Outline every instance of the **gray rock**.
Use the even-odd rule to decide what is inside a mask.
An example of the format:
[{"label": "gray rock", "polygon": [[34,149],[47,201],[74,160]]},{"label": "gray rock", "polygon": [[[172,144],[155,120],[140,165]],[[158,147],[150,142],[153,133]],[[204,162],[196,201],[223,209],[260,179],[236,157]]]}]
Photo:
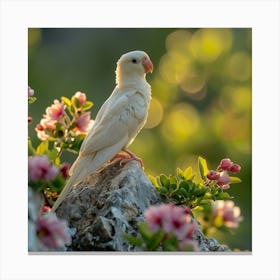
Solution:
[{"label": "gray rock", "polygon": [[[78,184],[68,195],[56,211],[58,217],[68,220],[69,226],[73,233],[72,239],[72,243],[68,248],[69,251],[138,251],[138,249],[128,244],[122,237],[124,233],[129,234],[136,235],[138,223],[144,220],[143,212],[151,205],[161,203],[149,179],[147,178],[137,162],[133,161],[129,161],[123,166],[120,165],[120,161],[116,160]],[[226,247],[219,244],[216,240],[204,237],[199,225],[194,237],[199,242],[201,251],[227,251]]]},{"label": "gray rock", "polygon": [[197,228],[194,234],[193,238],[198,241],[199,247],[199,251],[202,252],[230,252],[231,250],[225,245],[219,244],[219,243],[216,239],[212,238],[207,238],[202,232],[201,227],[198,221],[195,220],[197,224]]},{"label": "gray rock", "polygon": [[148,207],[152,204],[156,204],[160,202],[149,179],[144,174],[138,163],[134,161],[130,161],[123,166],[120,165],[120,161],[118,160],[110,164],[100,171],[94,174],[79,184],[74,188],[56,211],[58,217],[68,220],[70,228],[75,231],[71,246],[67,249],[78,251],[137,251],[137,249],[133,248],[121,236],[125,233],[136,235],[137,226],[144,218],[143,214]]}]

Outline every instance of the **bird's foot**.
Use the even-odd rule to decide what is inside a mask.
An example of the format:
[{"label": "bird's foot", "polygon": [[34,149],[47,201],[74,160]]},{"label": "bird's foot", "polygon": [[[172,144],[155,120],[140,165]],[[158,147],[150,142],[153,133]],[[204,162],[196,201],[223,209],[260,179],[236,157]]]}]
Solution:
[{"label": "bird's foot", "polygon": [[140,165],[143,169],[144,168],[144,164],[141,158],[138,157],[129,151],[128,150],[124,150],[125,153],[119,152],[121,153],[116,154],[112,159],[111,161],[116,160],[114,159],[120,158],[122,159],[120,163],[122,165],[123,165],[132,160],[136,160]]},{"label": "bird's foot", "polygon": [[144,168],[144,164],[141,158],[137,157],[136,155],[129,151],[130,150],[125,149],[124,151],[129,155],[131,160],[134,160],[138,162],[142,168]]}]

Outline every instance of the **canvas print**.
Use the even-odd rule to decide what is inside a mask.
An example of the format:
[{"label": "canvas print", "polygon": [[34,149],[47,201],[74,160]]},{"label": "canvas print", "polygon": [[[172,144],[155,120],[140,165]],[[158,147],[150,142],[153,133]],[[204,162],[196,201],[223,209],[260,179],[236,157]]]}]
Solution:
[{"label": "canvas print", "polygon": [[252,190],[252,124],[252,30],[248,28],[28,28],[28,248],[29,252],[62,252],[66,254],[73,252],[166,253],[221,253],[234,254],[252,252],[252,224],[251,220]]}]

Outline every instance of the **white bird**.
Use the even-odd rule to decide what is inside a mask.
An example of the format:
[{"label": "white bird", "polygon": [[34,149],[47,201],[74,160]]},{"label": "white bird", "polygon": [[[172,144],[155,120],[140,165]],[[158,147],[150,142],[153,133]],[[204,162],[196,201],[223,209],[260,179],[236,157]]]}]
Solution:
[{"label": "white bird", "polygon": [[84,140],[80,149],[79,156],[73,164],[69,173],[71,176],[52,208],[54,212],[76,184],[90,175],[104,164],[116,156],[121,151],[125,152],[133,159],[138,160],[142,165],[142,161],[126,149],[133,141],[146,122],[148,114],[148,110],[151,98],[151,88],[146,79],[146,73],[153,72],[153,65],[148,55],[142,51],[132,51],[121,56],[117,63],[116,74],[116,86],[112,93],[102,106],[96,116],[93,126]]}]

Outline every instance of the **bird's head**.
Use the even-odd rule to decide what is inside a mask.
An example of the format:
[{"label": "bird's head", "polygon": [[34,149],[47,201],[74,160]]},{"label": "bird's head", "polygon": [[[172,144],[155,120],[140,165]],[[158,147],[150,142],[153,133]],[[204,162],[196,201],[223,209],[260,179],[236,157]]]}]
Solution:
[{"label": "bird's head", "polygon": [[148,55],[143,51],[140,51],[136,50],[138,51],[133,51],[123,54],[120,58],[117,63],[116,76],[116,81],[118,85],[121,82],[138,79],[141,78],[145,78],[146,73],[152,72],[153,70],[153,64]]}]

